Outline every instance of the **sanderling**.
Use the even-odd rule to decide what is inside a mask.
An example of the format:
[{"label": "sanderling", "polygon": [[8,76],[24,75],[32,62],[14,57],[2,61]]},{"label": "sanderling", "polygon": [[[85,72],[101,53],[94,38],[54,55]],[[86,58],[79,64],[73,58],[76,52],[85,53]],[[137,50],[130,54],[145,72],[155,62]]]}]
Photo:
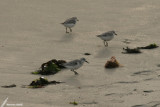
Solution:
[{"label": "sanderling", "polygon": [[64,25],[66,28],[66,33],[70,33],[67,31],[67,28],[69,28],[71,33],[72,31],[72,29],[71,28],[75,26],[76,22],[80,20],[77,19],[77,17],[73,17],[71,18],[66,20],[66,21],[60,24]]},{"label": "sanderling", "polygon": [[103,41],[104,39],[104,45],[107,46],[108,46],[107,40],[108,41],[109,41],[113,39],[115,34],[116,35],[118,35],[114,32],[116,31],[110,31],[106,32],[100,35],[97,35],[97,37],[100,37]]},{"label": "sanderling", "polygon": [[71,69],[71,71],[72,71],[76,74],[74,75],[78,75],[78,74],[75,70],[81,67],[85,61],[86,62],[89,63],[88,60],[87,62],[85,58],[80,58],[82,59],[77,59],[63,64],[63,66],[69,69]]}]

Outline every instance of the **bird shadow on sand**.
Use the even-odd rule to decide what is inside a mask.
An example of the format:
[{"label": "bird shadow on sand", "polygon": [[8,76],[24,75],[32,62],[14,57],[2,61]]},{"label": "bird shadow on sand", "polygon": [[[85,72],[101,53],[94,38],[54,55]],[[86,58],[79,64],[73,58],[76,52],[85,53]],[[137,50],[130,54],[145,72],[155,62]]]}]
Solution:
[{"label": "bird shadow on sand", "polygon": [[66,35],[65,33],[59,41],[60,42],[70,42],[74,39],[75,35],[74,33],[66,33]]},{"label": "bird shadow on sand", "polygon": [[111,54],[112,53],[110,48],[106,47],[103,47],[99,50],[98,50],[97,54],[94,56],[97,58],[106,58],[110,56]]},{"label": "bird shadow on sand", "polygon": [[65,81],[67,85],[76,86],[78,87],[82,85],[81,84],[79,80],[78,79],[79,74],[78,76],[77,74],[77,76],[73,74],[72,76],[66,77],[68,78],[63,81]]},{"label": "bird shadow on sand", "polygon": [[117,68],[112,68],[108,69],[104,68],[104,72],[108,74],[109,75],[111,75],[115,73]]}]

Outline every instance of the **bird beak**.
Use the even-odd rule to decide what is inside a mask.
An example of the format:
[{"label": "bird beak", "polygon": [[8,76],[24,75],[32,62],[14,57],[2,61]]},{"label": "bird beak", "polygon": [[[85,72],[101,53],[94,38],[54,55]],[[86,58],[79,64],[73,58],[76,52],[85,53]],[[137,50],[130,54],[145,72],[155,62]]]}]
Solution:
[{"label": "bird beak", "polygon": [[79,21],[78,18],[77,21]]},{"label": "bird beak", "polygon": [[117,35],[116,32],[115,35]]},{"label": "bird beak", "polygon": [[86,61],[84,61],[88,63],[90,62]]}]

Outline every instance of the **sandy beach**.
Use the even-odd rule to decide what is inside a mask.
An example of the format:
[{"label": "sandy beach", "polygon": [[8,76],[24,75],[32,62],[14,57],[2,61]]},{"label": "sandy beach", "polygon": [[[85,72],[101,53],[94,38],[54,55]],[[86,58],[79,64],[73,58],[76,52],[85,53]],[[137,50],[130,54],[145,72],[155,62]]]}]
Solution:
[{"label": "sandy beach", "polygon": [[[160,65],[160,56],[159,58],[160,48],[149,50],[142,50],[142,54],[123,54],[123,48],[128,46],[132,48],[140,46],[145,46],[154,43],[160,46],[160,35],[159,37],[160,29],[160,1],[156,0],[77,0],[0,0],[0,80],[0,86],[14,84],[18,85],[13,88],[4,88],[0,87],[0,105],[8,98],[7,104],[23,104],[22,107],[70,107],[75,106],[69,103],[75,101],[79,104],[75,107],[160,107]],[[40,77],[42,75],[34,75],[30,73],[40,68],[41,64],[52,59],[62,59],[68,61],[85,57],[89,63],[89,64],[86,63],[76,71],[80,74],[75,76],[74,73],[69,70],[64,70],[61,72],[54,75],[43,76],[49,80],[63,81],[65,83],[54,85],[50,85],[43,88],[33,89],[20,87],[23,85],[29,85],[31,81]],[[118,35],[110,42],[108,47],[104,47],[103,41],[95,36],[110,30],[114,30]],[[74,28],[72,33],[65,34],[65,27],[60,24],[69,18],[76,16],[79,20]],[[124,66],[114,69],[105,69],[103,65],[113,56]],[[128,44],[124,43],[125,39],[130,42]],[[89,53],[92,55],[85,56],[84,53]]]}]

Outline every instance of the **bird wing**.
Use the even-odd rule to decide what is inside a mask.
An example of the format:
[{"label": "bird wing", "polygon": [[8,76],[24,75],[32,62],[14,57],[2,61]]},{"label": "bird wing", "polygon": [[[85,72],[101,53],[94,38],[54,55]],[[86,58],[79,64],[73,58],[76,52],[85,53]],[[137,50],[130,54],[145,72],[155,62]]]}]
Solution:
[{"label": "bird wing", "polygon": [[75,60],[62,64],[65,66],[76,66],[78,64],[79,60],[77,60],[79,59]]},{"label": "bird wing", "polygon": [[75,20],[71,18],[72,19],[68,19],[62,24],[75,24],[76,22],[76,20]]},{"label": "bird wing", "polygon": [[101,35],[103,36],[110,36],[114,35],[110,32],[106,32]]}]

